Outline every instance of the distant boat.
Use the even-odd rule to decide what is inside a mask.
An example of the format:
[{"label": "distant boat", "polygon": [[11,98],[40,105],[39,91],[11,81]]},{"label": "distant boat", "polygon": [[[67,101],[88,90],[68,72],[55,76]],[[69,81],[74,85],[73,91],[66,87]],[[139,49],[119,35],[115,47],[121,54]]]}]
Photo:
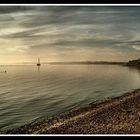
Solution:
[{"label": "distant boat", "polygon": [[37,66],[41,66],[39,57],[38,60]]}]

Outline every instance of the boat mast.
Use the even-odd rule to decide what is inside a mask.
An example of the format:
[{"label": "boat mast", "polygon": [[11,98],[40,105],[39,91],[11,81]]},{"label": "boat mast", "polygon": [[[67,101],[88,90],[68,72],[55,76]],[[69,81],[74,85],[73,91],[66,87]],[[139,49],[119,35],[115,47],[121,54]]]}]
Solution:
[{"label": "boat mast", "polygon": [[38,57],[38,64],[40,64],[40,59]]}]

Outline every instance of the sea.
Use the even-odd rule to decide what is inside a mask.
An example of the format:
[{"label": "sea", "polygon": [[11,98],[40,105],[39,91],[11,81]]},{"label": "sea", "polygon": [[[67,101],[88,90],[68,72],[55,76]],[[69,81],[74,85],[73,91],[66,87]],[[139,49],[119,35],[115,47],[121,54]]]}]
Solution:
[{"label": "sea", "polygon": [[16,128],[29,123],[35,120],[43,117],[47,118],[71,111],[83,107],[87,106],[91,103],[95,103],[111,98],[120,96],[126,93],[134,90],[140,88],[140,71],[139,69],[118,65],[103,65],[73,64],[60,64],[57,65],[53,64],[45,64],[40,66],[32,65],[6,65],[0,66],[0,130],[5,130],[9,129]]}]

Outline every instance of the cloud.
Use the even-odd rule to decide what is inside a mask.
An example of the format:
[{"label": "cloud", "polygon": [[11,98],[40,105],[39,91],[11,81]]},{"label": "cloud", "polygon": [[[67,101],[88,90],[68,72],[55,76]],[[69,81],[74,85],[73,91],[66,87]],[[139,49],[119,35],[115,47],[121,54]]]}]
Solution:
[{"label": "cloud", "polygon": [[140,46],[132,46],[135,50],[140,51]]},{"label": "cloud", "polygon": [[34,7],[30,7],[26,6],[28,7],[22,6],[2,6],[1,4],[0,9],[0,14],[7,14],[15,12],[23,12],[28,10],[32,10],[33,8]]},{"label": "cloud", "polygon": [[11,54],[12,56],[16,52],[23,55],[36,53],[43,54],[50,52],[54,52],[56,54],[62,52],[67,54],[67,55],[74,52],[80,55],[81,51],[87,53],[87,58],[89,53],[91,59],[93,55],[90,55],[90,51],[100,53],[105,51],[107,53],[103,53],[103,55],[112,54],[123,54],[128,57],[126,54],[138,55],[140,40],[139,38],[140,34],[140,24],[139,26],[140,19],[139,15],[140,11],[139,7],[119,7],[111,6],[113,7],[101,6],[64,6],[19,6],[0,6],[0,39],[1,47],[6,51],[2,52],[5,56]]},{"label": "cloud", "polygon": [[140,40],[132,40],[134,41],[129,41],[119,42],[123,44],[135,45],[139,45],[140,44]]}]

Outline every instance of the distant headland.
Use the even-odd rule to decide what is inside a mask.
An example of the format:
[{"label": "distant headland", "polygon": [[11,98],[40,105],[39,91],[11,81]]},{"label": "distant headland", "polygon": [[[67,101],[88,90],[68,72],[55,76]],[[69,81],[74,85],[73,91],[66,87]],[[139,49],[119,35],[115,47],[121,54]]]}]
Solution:
[{"label": "distant headland", "polygon": [[139,67],[140,69],[140,58],[136,60],[132,60],[125,64],[128,66]]},{"label": "distant headland", "polygon": [[51,62],[48,64],[59,64],[57,65],[62,64],[90,64],[88,65],[92,64],[90,65],[94,64],[98,65],[96,64],[102,65],[100,64],[107,65],[120,65],[127,66],[140,67],[140,58],[136,60],[131,60],[127,62],[115,62],[111,61],[113,62],[109,61],[83,61],[69,62]]}]

